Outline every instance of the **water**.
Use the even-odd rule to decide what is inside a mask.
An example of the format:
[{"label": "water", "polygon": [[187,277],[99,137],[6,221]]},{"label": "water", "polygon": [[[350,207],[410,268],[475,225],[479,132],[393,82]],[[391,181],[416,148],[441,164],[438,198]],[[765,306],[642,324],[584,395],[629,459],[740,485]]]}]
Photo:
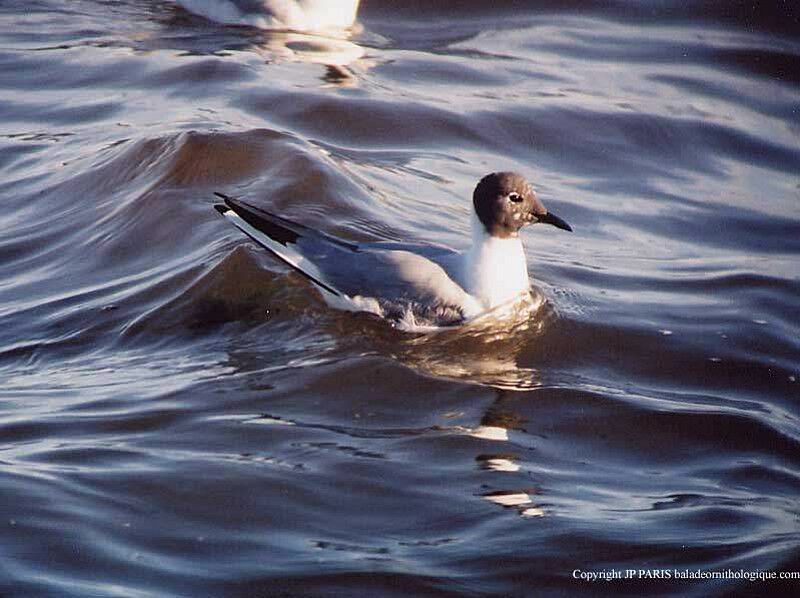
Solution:
[{"label": "water", "polygon": [[[800,92],[800,11],[788,2],[773,7],[669,2],[502,4],[365,2],[359,15],[363,30],[348,41],[219,26],[163,2],[42,1],[0,4],[0,232],[0,594],[29,596],[340,595],[757,594],[797,591],[800,581],[664,580],[583,581],[571,572],[636,569],[800,571],[800,310]],[[218,189],[352,240],[431,240],[462,249],[468,238],[468,198],[478,177],[497,169],[518,169],[535,182],[543,202],[575,227],[575,234],[534,226],[524,233],[530,272],[547,305],[512,329],[405,335],[368,316],[331,311],[304,281],[261,252],[211,209]]]}]

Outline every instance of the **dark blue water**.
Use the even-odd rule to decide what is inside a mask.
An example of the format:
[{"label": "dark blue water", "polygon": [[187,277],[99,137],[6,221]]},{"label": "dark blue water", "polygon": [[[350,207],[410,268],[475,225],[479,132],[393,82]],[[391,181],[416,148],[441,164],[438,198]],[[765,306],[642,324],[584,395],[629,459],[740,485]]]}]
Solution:
[{"label": "dark blue water", "polygon": [[[674,572],[800,572],[800,11],[791,3],[501,3],[364,2],[360,30],[347,40],[217,25],[165,2],[44,1],[0,5],[0,594],[21,596],[374,595],[797,595],[800,580],[676,579]],[[304,280],[263,253],[211,209],[218,189],[328,232],[356,240],[435,240],[460,249],[468,243],[469,199],[474,183],[488,171],[516,169],[534,181],[544,203],[573,225],[573,235],[533,228],[524,233],[530,274],[548,303],[532,318],[509,329],[406,335],[366,315],[332,311]],[[572,572],[671,571],[672,578],[589,581]]]}]

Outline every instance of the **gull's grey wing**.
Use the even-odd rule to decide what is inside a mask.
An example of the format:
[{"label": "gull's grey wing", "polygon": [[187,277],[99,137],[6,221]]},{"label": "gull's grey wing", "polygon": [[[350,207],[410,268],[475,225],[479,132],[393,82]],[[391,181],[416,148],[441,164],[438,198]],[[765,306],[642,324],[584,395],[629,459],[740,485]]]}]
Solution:
[{"label": "gull's grey wing", "polygon": [[216,194],[225,200],[225,205],[217,205],[216,209],[253,240],[322,289],[337,296],[341,295],[370,297],[392,301],[404,301],[461,308],[468,299],[464,290],[457,285],[438,262],[457,255],[451,250],[445,247],[391,243],[349,243],[222,194]]},{"label": "gull's grey wing", "polygon": [[389,241],[385,242],[374,242],[359,244],[359,248],[366,250],[373,250],[403,251],[422,256],[442,267],[447,272],[453,272],[457,267],[461,254],[450,248],[442,245],[421,243],[410,243],[402,242]]}]

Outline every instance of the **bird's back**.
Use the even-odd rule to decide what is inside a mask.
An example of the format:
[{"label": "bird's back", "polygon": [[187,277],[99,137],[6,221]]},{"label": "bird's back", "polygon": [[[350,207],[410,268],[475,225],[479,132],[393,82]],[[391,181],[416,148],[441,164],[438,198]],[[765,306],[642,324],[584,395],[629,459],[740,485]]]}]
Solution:
[{"label": "bird's back", "polygon": [[370,298],[376,300],[386,316],[409,311],[415,318],[442,324],[450,324],[472,317],[481,311],[481,307],[453,278],[446,269],[451,264],[456,264],[460,256],[451,249],[434,245],[390,243],[386,242],[357,244],[341,240],[235,199],[220,194],[227,204],[217,209],[237,227],[284,262],[313,282],[325,293],[340,298]]}]

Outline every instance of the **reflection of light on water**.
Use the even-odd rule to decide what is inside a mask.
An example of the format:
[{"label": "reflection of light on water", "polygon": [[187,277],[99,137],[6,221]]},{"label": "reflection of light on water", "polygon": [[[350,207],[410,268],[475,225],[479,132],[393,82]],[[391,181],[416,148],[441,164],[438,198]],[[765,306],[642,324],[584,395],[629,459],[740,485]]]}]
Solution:
[{"label": "reflection of light on water", "polygon": [[480,426],[467,431],[467,435],[477,438],[498,441],[508,441],[508,430],[502,427],[490,426]]},{"label": "reflection of light on water", "polygon": [[482,466],[486,469],[499,472],[517,472],[520,470],[520,466],[510,459],[497,457],[492,457],[482,460]]},{"label": "reflection of light on water", "polygon": [[296,425],[294,422],[280,418],[273,417],[264,415],[266,416],[261,416],[251,419],[246,420],[244,423],[264,425],[277,425],[292,426]]},{"label": "reflection of light on water", "polygon": [[518,506],[532,503],[530,495],[524,492],[514,492],[498,491],[483,496],[484,499],[499,505],[509,507]]},{"label": "reflection of light on water", "polygon": [[256,46],[256,50],[268,60],[284,60],[343,67],[350,65],[361,59],[365,53],[364,49],[357,44],[346,39],[299,33],[273,32],[264,36],[263,41]]},{"label": "reflection of light on water", "polygon": [[515,359],[494,359],[490,357],[484,357],[464,355],[460,356],[444,356],[433,358],[429,356],[425,359],[403,359],[406,363],[423,372],[437,377],[472,382],[492,387],[510,390],[523,390],[535,388],[539,385],[538,374],[534,369],[519,367]]},{"label": "reflection of light on water", "polygon": [[[188,358],[179,350],[163,351],[156,355],[146,350],[133,350],[110,356],[103,355],[100,351],[95,355],[66,359],[54,364],[34,364],[18,368],[5,376],[1,392],[12,396],[46,391],[59,400],[62,407],[69,403],[63,397],[72,395],[84,402],[90,399],[100,399],[121,394],[126,388],[137,387],[136,396],[141,399],[162,396],[180,391],[203,380],[211,380],[231,373],[233,369],[223,363],[221,354],[209,353],[205,362]],[[204,368],[202,374],[198,374],[198,367]]]},{"label": "reflection of light on water", "polygon": [[508,508],[516,508],[519,515],[526,518],[537,517],[543,517],[545,513],[541,508],[533,504],[530,494],[522,491],[497,491],[488,493],[483,495],[484,499],[495,504]]},{"label": "reflection of light on water", "polygon": [[525,390],[538,387],[540,383],[539,373],[534,369],[520,366],[517,361],[517,356],[544,328],[547,313],[543,313],[544,297],[535,290],[529,299],[505,307],[501,314],[489,314],[465,325],[411,338],[405,341],[395,353],[395,357],[410,366],[424,373],[438,377],[471,382],[506,390]]}]

